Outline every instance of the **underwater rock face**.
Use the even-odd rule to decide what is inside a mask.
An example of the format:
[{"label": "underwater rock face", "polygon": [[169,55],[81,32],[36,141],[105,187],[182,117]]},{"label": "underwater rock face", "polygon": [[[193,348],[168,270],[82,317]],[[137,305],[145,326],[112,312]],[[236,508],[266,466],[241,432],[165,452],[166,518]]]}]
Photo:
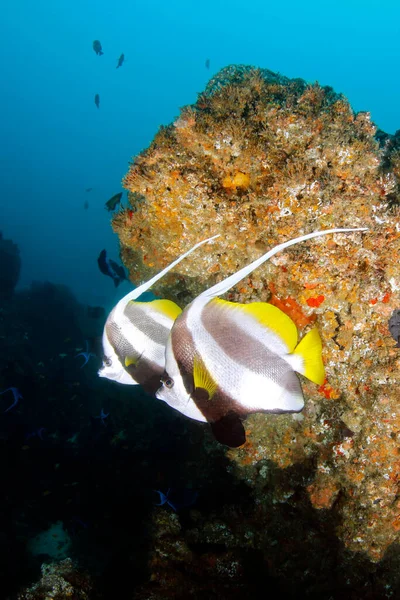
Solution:
[{"label": "underwater rock face", "polygon": [[[227,295],[227,299],[241,302],[268,301],[283,309],[295,322],[302,336],[315,323],[321,334],[327,381],[319,387],[302,378],[306,406],[300,417],[256,414],[246,420],[246,445],[227,452],[237,476],[253,487],[256,500],[261,503],[265,490],[259,466],[266,459],[282,469],[306,462],[309,466],[304,482],[305,499],[314,509],[335,514],[338,538],[350,551],[366,553],[371,561],[380,561],[389,545],[400,540],[400,504],[398,499],[400,464],[400,405],[399,401],[400,353],[389,331],[388,318],[400,305],[400,218],[399,203],[400,153],[392,138],[375,139],[376,129],[367,113],[354,113],[346,99],[329,88],[249,67],[230,66],[215,76],[193,106],[183,108],[176,121],[158,132],[149,148],[135,158],[124,181],[132,207],[116,214],[112,224],[120,239],[123,259],[135,283],[150,277],[202,238],[218,234],[222,237],[188,258],[155,286],[154,292],[184,306],[202,290],[236,271],[279,243],[312,231],[336,227],[369,227],[369,232],[322,237],[286,250],[251,274]],[[290,493],[284,499],[294,511],[298,508]],[[282,502],[280,490],[275,502]]]},{"label": "underwater rock face", "polygon": [[0,234],[0,299],[3,298],[7,299],[11,297],[17,284],[20,274],[21,262],[19,249],[17,245],[10,240],[4,240],[1,231]]},{"label": "underwater rock face", "polygon": [[71,539],[67,531],[63,527],[62,521],[58,521],[49,527],[49,528],[30,540],[27,546],[30,553],[35,556],[43,554],[55,559],[62,559],[67,557],[70,550],[71,543]]},{"label": "underwater rock face", "polygon": [[42,575],[39,581],[30,587],[25,589],[18,594],[18,600],[63,600],[69,598],[76,600],[88,600],[95,597],[91,594],[93,587],[92,583],[88,575],[76,566],[71,559],[67,558],[61,561],[47,564],[44,562],[41,568]]}]

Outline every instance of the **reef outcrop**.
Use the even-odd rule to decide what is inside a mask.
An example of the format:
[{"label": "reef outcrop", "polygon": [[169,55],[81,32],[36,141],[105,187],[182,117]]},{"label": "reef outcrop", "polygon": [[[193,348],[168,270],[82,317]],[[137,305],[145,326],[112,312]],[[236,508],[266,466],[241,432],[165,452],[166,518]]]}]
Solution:
[{"label": "reef outcrop", "polygon": [[75,565],[71,559],[67,558],[62,561],[41,565],[42,576],[39,581],[18,594],[18,600],[64,600],[71,597],[75,600],[88,600],[98,598],[98,594],[92,594],[93,586],[89,576]]},{"label": "reef outcrop", "polygon": [[[304,464],[303,494],[296,505],[289,481],[268,491],[271,504],[286,502],[292,511],[302,511],[306,503],[335,521],[338,539],[349,551],[363,553],[370,561],[379,562],[390,545],[400,540],[400,406],[399,402],[400,354],[387,324],[391,314],[400,307],[400,209],[400,155],[396,136],[379,135],[367,112],[355,113],[346,98],[327,87],[286,78],[271,71],[233,65],[216,74],[193,106],[184,107],[175,122],[159,130],[149,148],[135,158],[124,180],[132,206],[117,213],[112,224],[120,239],[123,260],[134,282],[149,277],[201,239],[219,233],[222,238],[194,254],[156,285],[154,292],[184,305],[202,290],[237,270],[280,242],[316,230],[337,227],[369,227],[369,232],[320,238],[289,249],[273,258],[230,292],[227,299],[243,302],[270,301],[289,314],[302,334],[315,322],[322,336],[327,379],[321,388],[303,379],[306,408],[299,417],[256,414],[246,420],[248,442],[239,449],[226,451],[234,473],[252,487],[258,511],[257,531],[267,530],[268,514],[261,508],[267,482],[261,474],[267,462],[282,470]],[[264,544],[259,534],[259,548]]]}]

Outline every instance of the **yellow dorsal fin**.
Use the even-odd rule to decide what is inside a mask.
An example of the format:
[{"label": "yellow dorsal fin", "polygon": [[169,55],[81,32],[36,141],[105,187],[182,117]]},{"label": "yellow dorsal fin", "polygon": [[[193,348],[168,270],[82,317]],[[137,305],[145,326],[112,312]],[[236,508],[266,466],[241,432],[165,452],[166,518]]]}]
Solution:
[{"label": "yellow dorsal fin", "polygon": [[298,334],[296,326],[289,316],[278,308],[271,304],[263,302],[257,302],[246,304],[234,303],[219,299],[211,301],[216,304],[220,304],[222,308],[240,311],[251,316],[261,325],[274,332],[287,346],[288,353],[294,352],[298,339]]},{"label": "yellow dorsal fin", "polygon": [[156,299],[151,302],[151,306],[160,312],[174,320],[180,315],[182,311],[180,307],[175,303],[169,300],[165,299]]},{"label": "yellow dorsal fin", "polygon": [[182,311],[180,307],[175,303],[169,300],[165,299],[157,299],[147,302],[136,302],[135,300],[131,300],[130,303],[134,303],[144,308],[144,307],[149,306],[149,308],[152,308],[161,313],[174,320],[177,318]]},{"label": "yellow dorsal fin", "polygon": [[214,395],[218,386],[208,371],[202,359],[195,354],[193,366],[193,372],[194,384],[195,388],[201,388],[205,389],[208,393],[210,400]]},{"label": "yellow dorsal fin", "polygon": [[325,371],[322,359],[322,342],[317,328],[312,328],[302,339],[294,351],[293,354],[300,356],[303,360],[304,365],[301,373],[311,381],[319,385],[323,384],[325,377]]}]

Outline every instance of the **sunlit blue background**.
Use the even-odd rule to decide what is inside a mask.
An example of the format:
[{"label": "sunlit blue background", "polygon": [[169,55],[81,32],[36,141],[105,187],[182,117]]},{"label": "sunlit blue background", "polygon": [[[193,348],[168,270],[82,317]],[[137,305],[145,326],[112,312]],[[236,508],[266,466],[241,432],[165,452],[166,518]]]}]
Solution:
[{"label": "sunlit blue background", "polygon": [[[110,216],[103,205],[120,187],[131,157],[149,144],[159,126],[171,122],[183,105],[193,103],[211,75],[230,63],[251,64],[333,87],[347,96],[355,110],[368,110],[379,127],[392,134],[400,125],[399,40],[400,2],[390,1],[384,3],[348,0],[333,3],[218,0],[197,2],[186,0],[98,1],[88,0],[6,0],[2,9],[0,28],[0,54],[2,61],[0,104],[1,134],[0,153],[1,177],[0,230],[20,246],[23,267],[20,285],[27,286],[33,279],[68,284],[82,301],[90,303],[111,303],[130,289],[126,282],[116,291],[111,280],[100,273],[96,260],[101,249],[106,248],[111,258],[118,259],[118,241],[110,226]],[[104,56],[96,56],[92,48],[93,39],[101,40]],[[126,62],[118,71],[115,66],[121,53],[125,54]],[[100,95],[100,110],[93,104],[96,92]],[[210,61],[210,70],[204,68],[207,57]]]}]

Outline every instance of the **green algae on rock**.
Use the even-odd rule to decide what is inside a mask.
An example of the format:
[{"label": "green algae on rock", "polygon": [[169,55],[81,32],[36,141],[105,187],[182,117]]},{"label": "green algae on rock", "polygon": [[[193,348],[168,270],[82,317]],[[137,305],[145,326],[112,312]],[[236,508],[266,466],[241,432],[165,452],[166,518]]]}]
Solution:
[{"label": "green algae on rock", "polygon": [[184,107],[174,123],[160,129],[149,148],[135,158],[124,180],[132,207],[116,214],[112,224],[120,239],[123,259],[134,282],[150,277],[204,236],[222,234],[220,241],[195,255],[159,283],[154,292],[184,305],[204,289],[248,263],[278,243],[315,230],[336,227],[369,227],[369,233],[316,240],[278,255],[230,292],[227,299],[243,302],[270,301],[288,313],[302,332],[315,322],[322,337],[327,380],[320,388],[303,380],[306,405],[301,421],[288,417],[253,415],[247,421],[249,441],[240,449],[227,451],[238,476],[252,482],[257,495],[258,462],[267,458],[283,469],[311,458],[316,466],[313,482],[305,484],[309,500],[316,509],[336,511],[341,524],[338,534],[350,550],[366,552],[372,561],[380,560],[389,544],[400,540],[400,507],[398,503],[400,412],[398,400],[400,357],[388,328],[388,318],[400,304],[400,270],[399,151],[393,139],[379,138],[367,112],[355,113],[346,99],[329,88],[250,67],[229,66],[214,77],[193,106]]}]

